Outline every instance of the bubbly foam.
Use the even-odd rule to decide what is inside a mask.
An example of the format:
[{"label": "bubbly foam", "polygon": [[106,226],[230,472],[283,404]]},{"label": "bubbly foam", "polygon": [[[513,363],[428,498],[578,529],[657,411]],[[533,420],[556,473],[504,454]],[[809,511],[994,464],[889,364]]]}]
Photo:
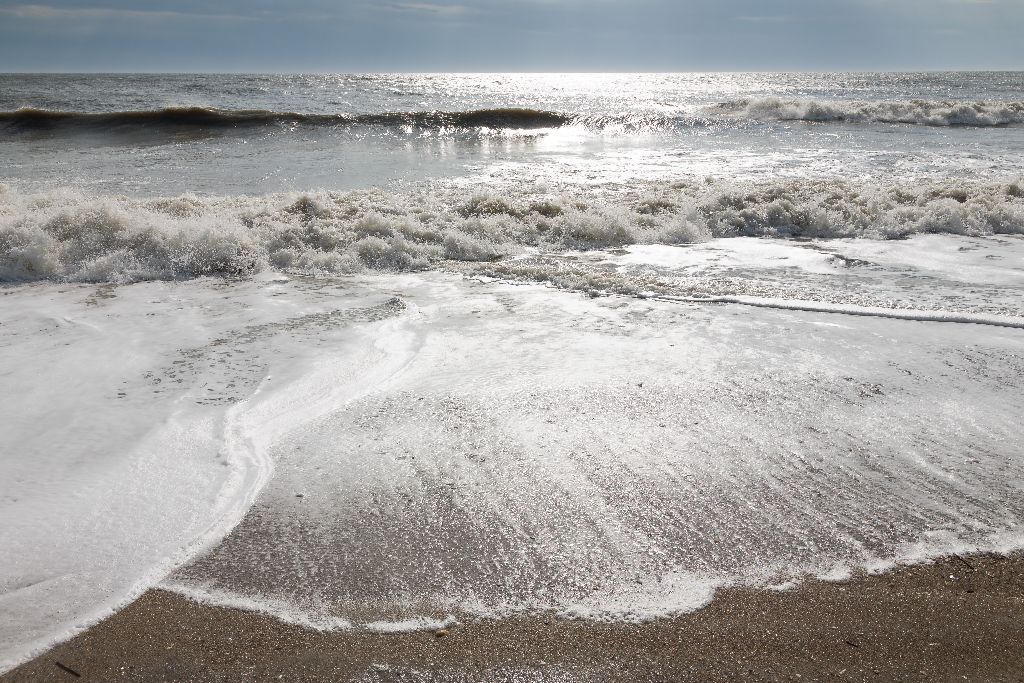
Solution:
[{"label": "bubbly foam", "polygon": [[[598,622],[639,624],[696,612],[710,605],[719,590],[737,587],[753,588],[781,592],[795,590],[809,580],[843,583],[864,575],[885,573],[900,567],[929,564],[943,558],[959,555],[992,554],[1007,557],[1024,549],[1024,536],[1011,532],[997,532],[980,542],[968,542],[946,530],[924,532],[917,540],[903,544],[893,558],[869,557],[857,562],[839,562],[808,568],[794,577],[792,567],[774,570],[752,567],[746,572],[714,577],[691,574],[659,576],[645,584],[639,581],[635,590],[598,592],[585,598],[538,606],[528,601],[489,606],[470,600],[448,606],[458,610],[462,619],[473,621],[553,614],[563,618]],[[460,619],[450,614],[443,618],[421,615],[392,620],[355,621],[332,613],[325,603],[313,601],[305,604],[269,596],[235,592],[190,581],[170,578],[158,584],[159,589],[169,591],[206,606],[233,609],[265,615],[283,623],[321,632],[360,630],[388,634],[446,629],[460,624]]]},{"label": "bubbly foam", "polygon": [[[963,325],[910,324],[879,317],[850,320],[835,314],[783,315],[761,309],[718,314],[656,302],[589,301],[532,287],[478,286],[429,275],[387,278],[389,290],[436,277],[453,286],[408,294],[422,305],[410,324],[419,343],[416,355],[378,391],[278,443],[279,468],[247,520],[213,552],[175,574],[174,582],[246,595],[255,608],[288,620],[411,623],[452,613],[460,619],[556,614],[587,619],[637,622],[699,609],[724,585],[794,585],[810,576],[840,581],[858,573],[958,552],[1009,552],[1021,546],[1016,501],[1020,481],[1014,400],[1023,378],[1018,330],[991,330],[983,336]],[[935,402],[938,393],[958,396],[956,403]]]},{"label": "bubbly foam", "polygon": [[837,181],[724,182],[691,179],[673,183],[648,183],[635,190],[558,188],[513,185],[472,192],[450,184],[398,194],[376,190],[217,197],[184,196],[150,199],[87,195],[66,191],[27,195],[8,188],[0,189],[0,282],[50,280],[118,283],[206,276],[246,276],[268,269],[307,274],[422,270],[453,262],[493,261],[529,251],[599,250],[631,244],[687,244],[720,236],[899,239],[925,232],[969,235],[1024,234],[1024,187],[1020,182],[968,185],[935,183],[911,186],[883,185]]}]

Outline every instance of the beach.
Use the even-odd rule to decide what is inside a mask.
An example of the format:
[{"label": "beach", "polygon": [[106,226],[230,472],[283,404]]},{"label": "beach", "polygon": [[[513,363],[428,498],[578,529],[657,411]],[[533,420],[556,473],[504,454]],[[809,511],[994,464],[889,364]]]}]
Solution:
[{"label": "beach", "polygon": [[[164,410],[160,431],[149,430],[120,474],[111,460],[95,476],[86,461],[66,475],[109,494],[68,498],[68,483],[50,479],[50,517],[58,504],[76,506],[75,524],[58,528],[75,552],[61,555],[67,576],[95,577],[92,584],[37,581],[7,596],[8,636],[38,653],[110,614],[175,606],[203,624],[212,614],[295,626],[342,639],[375,632],[436,631],[453,622],[539,629],[538,615],[551,615],[572,634],[595,623],[627,638],[695,612],[709,615],[732,590],[758,605],[805,580],[839,581],[957,554],[1015,551],[1020,482],[1015,399],[1024,380],[1018,317],[978,313],[922,320],[913,311],[834,303],[817,310],[659,297],[592,296],[541,285],[423,273],[341,279],[271,277],[232,282],[155,283],[112,289],[93,286],[27,288],[7,295],[12,337],[39,353],[33,334],[42,321],[64,321],[51,331],[52,347],[70,363],[69,340],[105,378],[94,393],[71,393],[66,411],[91,400],[92,444],[124,439],[125,419],[136,414],[142,429]],[[604,255],[614,261],[660,261],[666,284],[676,255],[688,262],[728,252],[731,272],[744,257],[766,280],[781,265],[735,240],[666,253],[636,250]],[[111,503],[127,508],[135,529],[166,529],[159,537],[114,526],[89,547],[74,542],[111,513]],[[54,571],[54,550],[24,533],[16,556],[37,572]],[[141,582],[128,581],[193,534],[201,540]],[[809,276],[832,257],[779,243]],[[934,619],[930,599],[911,598],[921,620]],[[1013,586],[1016,559],[991,565]],[[987,251],[1008,245],[980,241],[973,258],[985,265]],[[48,382],[37,366],[24,364],[24,382]],[[22,401],[7,408],[26,415],[37,408]],[[870,593],[902,595],[898,583]],[[957,400],[936,405],[936,388]],[[47,519],[25,515],[26,529]],[[81,610],[101,608],[82,624]]]},{"label": "beach", "polygon": [[467,622],[436,629],[401,633],[319,632],[281,623],[266,615],[199,605],[173,593],[153,590],[111,618],[0,678],[6,682],[85,680],[166,681],[288,680],[293,681],[386,680],[491,681],[727,681],[1019,681],[1024,675],[1024,561],[1017,555],[958,557],[836,583],[812,581],[783,592],[736,588],[724,589],[709,606],[691,614],[636,624],[592,622],[540,616]]},{"label": "beach", "polygon": [[1021,552],[1024,548],[1024,181],[1019,177],[1024,84],[1018,72],[917,74],[365,75],[0,75],[0,137],[11,163],[0,171],[0,512],[0,669],[6,680],[389,680],[720,680],[734,678],[837,680],[1018,680],[1021,673]]}]

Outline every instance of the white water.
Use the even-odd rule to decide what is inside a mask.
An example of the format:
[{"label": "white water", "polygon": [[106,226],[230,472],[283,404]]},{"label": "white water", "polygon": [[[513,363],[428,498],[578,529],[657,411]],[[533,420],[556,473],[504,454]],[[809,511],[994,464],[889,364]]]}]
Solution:
[{"label": "white water", "polygon": [[[642,620],[700,607],[723,585],[793,586],[809,575],[834,580],[948,553],[1021,548],[1024,476],[1019,420],[1024,392],[1024,191],[1020,185],[1022,74],[792,74],[280,76],[1,76],[2,111],[27,107],[75,113],[62,125],[22,110],[0,123],[0,351],[0,670],[96,621],[154,584],[204,602],[260,611],[312,628],[418,629],[481,616],[550,612],[593,619]],[[255,109],[297,113],[247,124],[231,112]],[[155,111],[183,105],[231,110],[217,114]],[[532,108],[503,122],[492,110]]]},{"label": "white water", "polygon": [[[5,668],[111,612],[184,563],[162,586],[208,603],[258,610],[313,628],[426,628],[448,620],[543,611],[599,619],[641,620],[698,608],[723,584],[780,585],[809,575],[840,576],[948,553],[1022,548],[1024,449],[1017,427],[1024,384],[1024,338],[1011,303],[1023,280],[1020,239],[932,236],[920,243],[794,242],[727,239],[686,247],[651,246],[544,257],[636,288],[656,282],[667,299],[699,281],[718,287],[722,268],[775,299],[735,297],[750,306],[612,296],[592,299],[542,286],[474,282],[438,273],[330,278],[207,279],[122,286],[39,284],[7,289],[3,298],[4,453],[4,546],[13,549],[2,570]],[[864,308],[829,284],[850,270],[864,296],[887,300],[885,308]],[[811,299],[786,298],[796,288]]]},{"label": "white water", "polygon": [[720,105],[716,109],[733,115],[761,119],[792,120],[819,122],[843,121],[857,123],[899,123],[932,126],[1004,126],[1024,124],[1024,102],[948,101],[915,100],[911,101],[837,101],[791,100],[772,97],[741,100]]},{"label": "white water", "polygon": [[1024,190],[1019,181],[989,184],[942,183],[889,185],[840,180],[751,182],[690,178],[670,182],[637,183],[628,189],[517,184],[497,190],[446,182],[402,193],[387,193],[377,190],[218,197],[185,196],[150,199],[90,196],[63,190],[30,195],[0,186],[0,281],[56,280],[118,283],[215,275],[246,275],[271,269],[307,274],[418,270],[446,261],[479,262],[539,250],[591,249],[632,244],[683,244],[736,236],[898,239],[923,234],[1024,235]]},{"label": "white water", "polygon": [[333,354],[318,353],[302,343],[312,338],[317,348],[348,326],[371,325],[401,310],[385,296],[368,296],[354,307],[318,291],[289,301],[277,296],[284,281],[271,278],[238,285],[227,298],[221,284],[207,280],[187,289],[167,284],[141,285],[125,289],[37,286],[5,291],[2,324],[5,386],[0,405],[4,417],[2,495],[5,522],[0,537],[7,558],[0,576],[0,649],[3,669],[100,619],[146,590],[173,568],[219,541],[242,517],[273,471],[267,449],[278,437],[357,395],[361,384],[350,381],[352,372],[368,382],[404,359],[399,338],[387,335],[385,347],[353,330],[335,345]]},{"label": "white water", "polygon": [[283,618],[326,629],[372,622],[549,612],[595,619],[641,620],[688,611],[707,603],[716,587],[736,583],[773,585],[810,575],[837,577],[953,552],[1020,549],[1022,442],[1016,428],[1024,370],[1020,330],[994,328],[979,338],[975,325],[797,311],[751,310],[608,298],[591,301],[542,289],[409,276],[391,280],[390,288],[418,304],[419,316],[402,319],[420,340],[412,362],[366,397],[287,436],[274,449],[278,472],[248,517],[219,548],[176,573],[169,588],[239,606],[246,599]]}]

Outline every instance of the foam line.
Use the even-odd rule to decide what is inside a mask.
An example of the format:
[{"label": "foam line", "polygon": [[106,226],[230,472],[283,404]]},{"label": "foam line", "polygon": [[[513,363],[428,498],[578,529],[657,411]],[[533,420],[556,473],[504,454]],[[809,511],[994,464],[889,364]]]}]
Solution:
[{"label": "foam line", "polygon": [[206,606],[232,609],[266,615],[280,622],[319,632],[329,632],[359,630],[388,634],[435,630],[450,627],[459,623],[452,615],[439,619],[426,616],[416,616],[393,621],[383,620],[361,623],[354,622],[346,618],[301,608],[286,601],[263,597],[253,597],[220,588],[196,585],[173,580],[167,580],[158,585],[158,589],[180,595],[193,602]]},{"label": "foam line", "polygon": [[873,317],[912,321],[985,325],[1018,329],[1024,329],[1024,318],[1013,316],[1003,316],[906,309],[894,309],[819,302],[740,296],[712,296],[706,297],[661,295],[650,297],[656,299],[684,303],[699,303],[732,304],[764,308]]}]

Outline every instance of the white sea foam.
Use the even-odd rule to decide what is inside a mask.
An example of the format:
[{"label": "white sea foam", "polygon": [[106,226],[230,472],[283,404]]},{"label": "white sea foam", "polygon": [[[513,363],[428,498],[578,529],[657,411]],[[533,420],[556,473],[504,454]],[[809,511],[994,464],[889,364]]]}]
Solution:
[{"label": "white sea foam", "polygon": [[[1024,549],[1024,534],[1005,531],[995,533],[983,541],[968,541],[947,530],[926,531],[919,539],[905,544],[891,557],[866,557],[860,562],[841,561],[817,567],[747,567],[745,572],[729,573],[712,576],[683,573],[652,577],[629,586],[621,586],[592,594],[582,599],[572,599],[551,603],[523,595],[521,601],[490,605],[471,599],[455,600],[448,606],[459,611],[464,620],[492,620],[512,617],[554,615],[564,618],[616,623],[642,623],[692,613],[710,605],[719,590],[736,587],[757,588],[780,592],[795,590],[809,580],[842,583],[864,574],[880,574],[902,567],[927,564],[953,556],[969,556],[980,553],[1008,556]],[[362,630],[380,633],[401,633],[445,629],[462,623],[451,614],[443,618],[422,615],[390,620],[359,621],[335,614],[323,603],[313,599],[304,604],[300,601],[235,592],[190,581],[166,579],[158,587],[178,594],[200,604],[264,614],[284,623],[322,632]]]},{"label": "white sea foam", "polygon": [[[567,297],[544,288],[472,283],[444,273],[421,273],[337,280],[267,276],[226,283],[210,279],[127,287],[37,286],[8,288],[8,381],[14,383],[4,410],[19,416],[9,437],[23,456],[4,462],[8,494],[34,503],[11,516],[20,526],[7,528],[26,551],[40,547],[34,566],[12,567],[8,604],[19,604],[2,650],[5,666],[73,632],[150,585],[161,571],[191,554],[194,537],[216,540],[250,501],[263,475],[227,487],[205,472],[270,471],[258,464],[273,456],[276,472],[239,526],[212,550],[177,571],[168,586],[210,604],[256,610],[311,628],[426,628],[448,613],[460,618],[552,613],[591,619],[641,621],[699,608],[724,584],[775,585],[845,567],[856,573],[948,553],[1019,548],[1019,394],[1024,375],[1018,329],[907,322],[890,315],[848,316],[845,308],[716,310],[667,302]],[[704,251],[772,270],[792,251],[803,270],[779,268],[789,279],[830,279],[829,254],[808,243],[730,239],[690,247],[565,253],[564,262],[621,258],[633,268],[642,255],[671,270],[670,251],[691,263]],[[127,408],[153,410],[132,423],[148,426],[164,408],[194,404],[193,431],[164,427],[142,461],[49,424],[52,415],[86,414],[99,426],[123,424]],[[993,282],[1012,287],[1020,241],[930,236],[932,246],[963,257]],[[909,263],[916,241],[890,257],[902,288],[934,289]],[[50,589],[45,568],[65,567],[62,575],[86,577],[61,592]],[[231,513],[197,529],[182,526],[181,517],[217,509]],[[69,390],[56,394],[34,390],[47,371]],[[227,496],[196,499],[195,476]],[[361,317],[335,308],[353,298],[371,305]],[[96,491],[94,518],[70,491]],[[57,546],[75,550],[57,558],[37,540],[58,534]],[[988,282],[976,276],[967,297],[984,298]],[[133,543],[137,537],[159,543],[155,559]],[[64,537],[68,531],[91,541],[84,549]],[[387,219],[374,217],[363,230],[379,232]],[[135,441],[110,429],[114,447]],[[930,269],[958,266],[923,256]],[[338,330],[347,318],[366,324]]]},{"label": "white sea foam", "polygon": [[596,593],[586,598],[563,605],[557,611],[564,616],[595,621],[609,621],[633,623],[640,623],[697,611],[711,603],[716,591],[732,583],[726,576],[712,578],[691,574],[683,573],[652,577],[629,588],[620,586],[616,589]]},{"label": "white sea foam", "polygon": [[[158,78],[139,90],[113,78],[7,77],[9,111],[48,91],[57,109],[114,111],[58,125],[45,111],[7,116],[8,188],[0,187],[0,280],[4,286],[0,451],[1,545],[10,557],[0,578],[0,669],[90,624],[188,560],[163,586],[208,604],[256,610],[307,628],[391,631],[441,627],[452,619],[548,614],[636,622],[699,608],[724,584],[788,587],[814,576],[836,579],[961,552],[1021,549],[1022,247],[1024,224],[1017,132],[1022,106],[1013,102],[912,100],[958,92],[1020,100],[1019,81],[995,74],[871,77],[883,87],[855,90],[871,102],[842,102],[859,77],[773,76],[703,77],[651,91],[652,77],[512,83],[495,102],[556,110],[474,110],[495,77],[412,77],[399,90],[428,93],[396,106],[372,75],[354,96],[366,119],[335,114],[321,82],[255,101],[222,79]],[[141,91],[155,107],[200,97],[229,112],[185,109],[130,113]],[[494,278],[648,297],[588,299]],[[808,100],[748,99],[708,109],[713,102],[764,92],[807,93]],[[289,188],[362,187],[389,181],[399,190],[292,192]],[[132,286],[67,285],[151,281]],[[281,93],[277,80],[258,91]]]},{"label": "white sea foam", "polygon": [[[276,296],[279,281],[240,283],[234,294],[250,293],[250,323],[239,337],[232,325],[236,311],[200,280],[183,284],[195,302],[206,301],[190,313],[183,313],[176,298],[185,291],[153,284],[82,304],[80,289],[23,288],[5,298],[6,388],[0,404],[9,421],[0,437],[7,458],[0,462],[0,490],[5,518],[0,539],[12,558],[0,571],[0,670],[6,669],[100,620],[138,596],[176,567],[218,542],[243,516],[272,472],[266,448],[283,433],[353,400],[408,362],[410,337],[390,319],[406,311],[403,304],[371,293],[366,307],[327,310],[304,299],[294,307]],[[378,328],[381,335],[339,334],[330,353],[315,354],[300,341],[303,329],[313,329],[321,340],[335,330],[359,322]],[[289,346],[285,354],[266,353],[274,343]],[[273,304],[259,305],[266,294]]]},{"label": "white sea foam", "polygon": [[362,630],[379,633],[401,633],[444,629],[460,624],[457,619],[450,615],[440,619],[428,616],[415,616],[393,620],[378,620],[362,622],[331,614],[325,605],[310,600],[306,604],[263,596],[256,596],[234,592],[223,588],[171,579],[165,579],[157,585],[161,589],[178,594],[202,605],[233,609],[267,615],[281,622],[320,632]]},{"label": "white sea foam", "polygon": [[747,183],[687,180],[642,186],[633,192],[513,186],[472,193],[447,185],[424,191],[390,194],[377,190],[343,193],[323,192],[261,196],[206,197],[186,196],[158,199],[89,196],[63,191],[32,195],[7,189],[0,193],[0,281],[54,280],[108,282],[190,278],[205,275],[244,276],[270,268],[299,273],[351,273],[365,270],[402,271],[427,269],[445,261],[490,261],[531,248],[543,250],[596,249],[637,243],[678,244],[732,236],[901,238],[925,232],[973,235],[1024,234],[1024,189],[1020,182],[983,185],[924,184],[916,186],[881,186],[838,181],[794,181]]},{"label": "white sea foam", "polygon": [[184,583],[171,580],[164,580],[157,586],[161,589],[181,595],[201,605],[234,609],[268,615],[283,623],[289,624],[316,631],[327,632],[353,629],[354,625],[349,619],[325,614],[314,605],[305,609],[289,601],[270,598],[245,595],[218,588],[191,583]]},{"label": "white sea foam", "polygon": [[365,623],[361,626],[367,630],[379,633],[399,633],[432,630],[445,629],[459,624],[458,620],[451,616],[441,619],[434,619],[423,616],[394,621],[377,621]]},{"label": "white sea foam", "polygon": [[919,100],[870,102],[834,100],[801,100],[770,97],[744,99],[722,104],[714,109],[742,118],[818,122],[891,123],[933,126],[971,126],[986,127],[1024,124],[1024,102],[974,101],[943,101]]},{"label": "white sea foam", "polygon": [[723,303],[786,310],[845,314],[844,315],[878,317],[898,320],[983,325],[1020,329],[1024,329],[1024,317],[963,313],[944,311],[927,311],[860,306],[834,303],[736,296],[680,297],[668,295],[657,297],[665,300],[692,303]]},{"label": "white sea foam", "polygon": [[142,302],[160,295],[153,290],[136,292],[114,310],[95,316],[77,299],[82,292],[27,289],[5,297],[5,392],[0,401],[5,417],[0,485],[5,520],[0,536],[8,558],[0,570],[0,670],[75,633],[134,599],[168,571],[219,540],[244,514],[269,472],[269,462],[255,449],[242,424],[249,404],[243,400],[230,408],[199,409],[189,401],[168,401],[133,382],[143,367],[167,354],[174,344],[194,340],[198,331],[181,319],[135,319],[130,337],[117,323],[134,316]]},{"label": "white sea foam", "polygon": [[[651,301],[565,297],[544,288],[469,283],[430,273],[388,277],[388,288],[421,305],[410,325],[420,343],[416,355],[379,390],[277,443],[277,472],[249,517],[218,549],[175,573],[174,581],[284,602],[284,619],[343,619],[357,624],[453,614],[459,620],[547,615],[614,621],[644,621],[699,609],[723,586],[791,586],[812,577],[834,580],[956,552],[1008,552],[1019,546],[1020,457],[1016,396],[1024,379],[1019,329],[911,322],[878,315],[850,317],[840,308],[817,311],[721,310]],[[964,252],[982,262],[993,241],[943,238],[981,253]],[[789,249],[825,259],[824,254],[776,242],[774,256]],[[908,273],[907,282],[928,289],[927,280]]]}]

